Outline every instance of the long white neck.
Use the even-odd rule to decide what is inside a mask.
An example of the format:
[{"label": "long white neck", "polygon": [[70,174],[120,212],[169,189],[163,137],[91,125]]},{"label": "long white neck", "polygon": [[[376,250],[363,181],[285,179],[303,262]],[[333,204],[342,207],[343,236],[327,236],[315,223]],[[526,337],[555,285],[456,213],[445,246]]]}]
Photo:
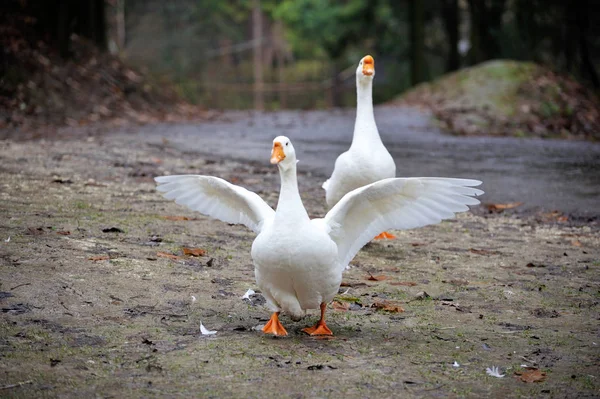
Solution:
[{"label": "long white neck", "polygon": [[352,146],[361,146],[359,147],[370,146],[376,143],[381,143],[381,141],[375,121],[373,110],[372,91],[372,79],[364,80],[357,75],[356,83],[357,89],[357,111]]},{"label": "long white neck", "polygon": [[276,219],[282,218],[289,222],[296,223],[302,221],[310,221],[309,217],[302,202],[299,192],[297,178],[296,165],[294,164],[286,168],[279,167],[281,182],[281,188],[278,202],[276,210]]}]

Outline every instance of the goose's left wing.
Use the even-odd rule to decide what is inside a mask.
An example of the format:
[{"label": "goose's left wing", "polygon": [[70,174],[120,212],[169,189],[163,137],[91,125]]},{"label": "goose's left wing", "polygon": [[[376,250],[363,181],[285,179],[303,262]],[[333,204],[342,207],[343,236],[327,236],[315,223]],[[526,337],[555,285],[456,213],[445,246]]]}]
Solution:
[{"label": "goose's left wing", "polygon": [[329,235],[337,244],[340,263],[345,267],[361,248],[378,234],[389,229],[409,229],[437,223],[445,219],[454,217],[457,212],[468,211],[468,205],[477,205],[480,201],[472,197],[483,194],[483,191],[472,187],[482,184],[479,180],[444,178],[390,178],[373,183],[354,190],[345,195],[327,214],[323,220],[329,228]]}]

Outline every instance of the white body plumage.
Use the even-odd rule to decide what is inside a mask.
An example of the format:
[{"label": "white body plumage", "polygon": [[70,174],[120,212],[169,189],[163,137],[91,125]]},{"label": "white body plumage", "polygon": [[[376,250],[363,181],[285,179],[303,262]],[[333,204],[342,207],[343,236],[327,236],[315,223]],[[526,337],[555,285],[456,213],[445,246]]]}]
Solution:
[{"label": "white body plumage", "polygon": [[255,268],[256,281],[273,311],[284,310],[296,321],[305,315],[305,309],[318,309],[321,303],[329,303],[337,293],[342,279],[343,267],[339,266],[337,246],[324,230],[324,225],[314,221],[304,220],[291,225],[274,222],[275,227],[266,229],[258,235],[253,244],[251,253]]}]

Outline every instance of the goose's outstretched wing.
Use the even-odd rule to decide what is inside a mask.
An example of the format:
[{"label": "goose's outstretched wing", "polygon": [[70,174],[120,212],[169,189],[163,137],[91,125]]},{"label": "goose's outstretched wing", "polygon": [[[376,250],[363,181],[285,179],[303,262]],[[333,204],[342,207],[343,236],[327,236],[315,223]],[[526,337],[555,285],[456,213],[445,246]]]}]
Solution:
[{"label": "goose's outstretched wing", "polygon": [[255,193],[216,177],[197,175],[175,175],[155,177],[155,181],[160,184],[156,188],[168,199],[174,199],[177,204],[183,205],[191,209],[228,223],[243,224],[259,234],[265,220],[274,215],[274,210]]},{"label": "goose's outstretched wing", "polygon": [[479,180],[444,178],[388,178],[356,189],[348,193],[327,213],[323,220],[329,228],[329,234],[338,246],[338,254],[341,264],[345,267],[361,248],[378,234],[388,229],[409,229],[437,223],[445,219],[454,217],[457,212],[468,211],[468,205],[480,204],[478,200],[472,197],[483,194],[483,191],[472,187],[482,184]]}]

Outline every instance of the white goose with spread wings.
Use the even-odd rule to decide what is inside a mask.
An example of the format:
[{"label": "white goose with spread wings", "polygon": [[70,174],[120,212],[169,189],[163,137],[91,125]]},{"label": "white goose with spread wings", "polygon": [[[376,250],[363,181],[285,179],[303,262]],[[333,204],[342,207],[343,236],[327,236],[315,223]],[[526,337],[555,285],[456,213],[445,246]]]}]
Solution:
[{"label": "white goose with spread wings", "polygon": [[257,283],[274,313],[262,331],[277,335],[288,335],[278,318],[280,311],[284,311],[295,320],[302,318],[306,310],[320,308],[322,317],[315,326],[302,330],[312,335],[332,335],[324,319],[326,306],[338,292],[344,269],[357,252],[375,235],[387,229],[409,229],[437,223],[469,209],[467,205],[475,205],[480,202],[473,197],[484,193],[473,187],[482,183],[476,180],[444,178],[389,178],[354,190],[345,195],[323,218],[310,219],[300,198],[297,181],[295,151],[288,137],[280,136],[274,139],[271,162],[278,165],[281,179],[281,189],[276,212],[256,194],[217,177],[194,175],[162,176],[154,178],[159,184],[157,188],[168,199],[204,214],[228,223],[241,223],[258,233],[251,250]]}]

